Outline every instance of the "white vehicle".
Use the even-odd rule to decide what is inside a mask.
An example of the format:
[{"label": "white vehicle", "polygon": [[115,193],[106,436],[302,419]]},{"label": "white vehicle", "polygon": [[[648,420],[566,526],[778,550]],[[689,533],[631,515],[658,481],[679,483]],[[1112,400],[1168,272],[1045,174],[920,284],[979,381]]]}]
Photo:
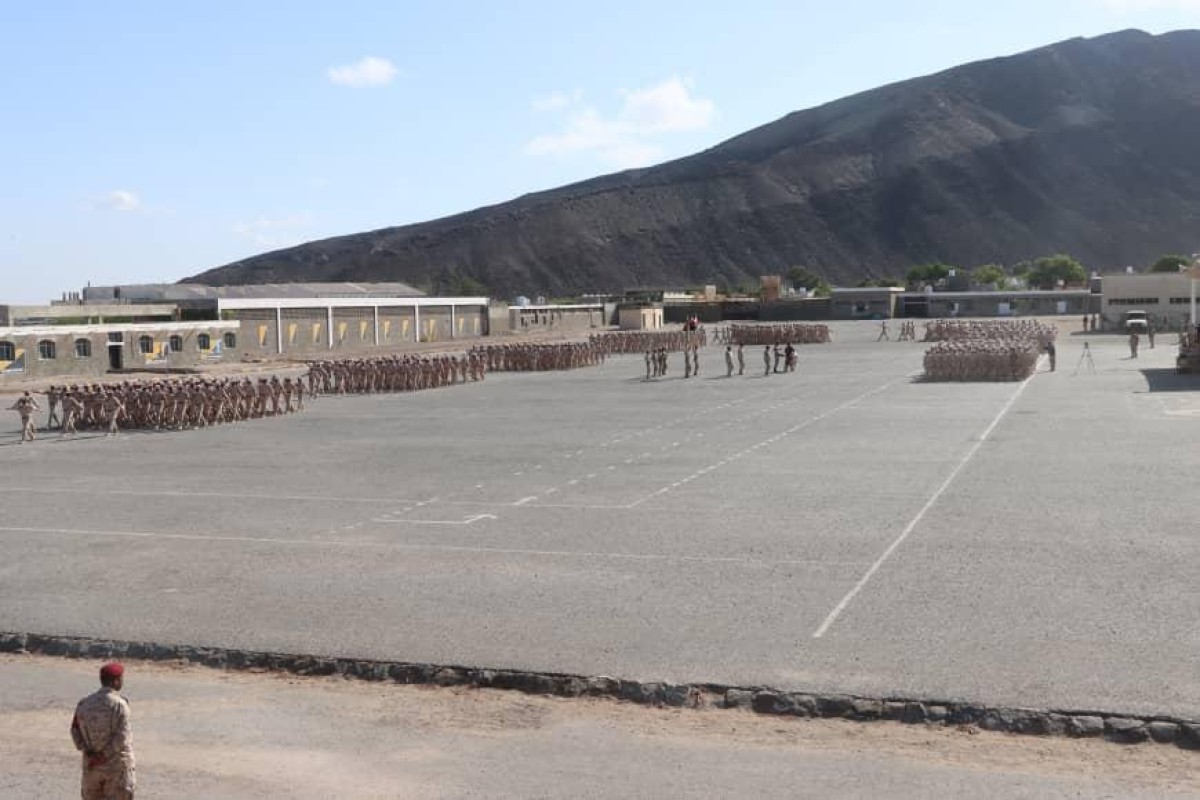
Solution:
[{"label": "white vehicle", "polygon": [[1143,310],[1131,310],[1124,313],[1124,328],[1126,332],[1133,333],[1145,333],[1148,329],[1148,324],[1147,313]]}]

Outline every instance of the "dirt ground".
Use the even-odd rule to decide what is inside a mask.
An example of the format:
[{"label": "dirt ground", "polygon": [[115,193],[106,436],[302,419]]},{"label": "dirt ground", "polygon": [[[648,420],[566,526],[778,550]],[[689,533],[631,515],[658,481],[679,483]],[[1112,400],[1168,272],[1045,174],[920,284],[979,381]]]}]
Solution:
[{"label": "dirt ground", "polygon": [[[990,797],[1200,797],[1200,755],[1168,745],[1121,746],[1096,740],[1027,737],[902,724],[776,718],[720,709],[655,709],[607,700],[547,698],[493,690],[447,689],[265,674],[228,673],[187,665],[130,663],[125,691],[133,706],[140,797],[306,798],[347,797],[918,797],[980,795]],[[99,662],[6,655],[0,662],[0,795],[7,797],[64,797],[74,794],[79,767],[66,732],[74,702],[92,689]]]}]

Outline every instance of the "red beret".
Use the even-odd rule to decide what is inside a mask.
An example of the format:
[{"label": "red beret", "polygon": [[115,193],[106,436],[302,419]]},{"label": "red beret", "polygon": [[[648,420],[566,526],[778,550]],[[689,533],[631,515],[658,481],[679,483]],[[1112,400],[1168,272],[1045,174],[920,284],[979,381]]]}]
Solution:
[{"label": "red beret", "polygon": [[123,676],[124,670],[124,665],[116,661],[103,666],[100,671],[100,677],[102,681],[110,681]]}]

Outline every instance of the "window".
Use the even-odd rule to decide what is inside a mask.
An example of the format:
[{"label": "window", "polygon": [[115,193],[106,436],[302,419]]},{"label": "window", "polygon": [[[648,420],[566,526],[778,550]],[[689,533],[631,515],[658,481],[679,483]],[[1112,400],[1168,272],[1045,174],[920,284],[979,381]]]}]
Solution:
[{"label": "window", "polygon": [[1132,306],[1159,305],[1159,298],[1153,297],[1151,298],[1110,298],[1107,303],[1111,306],[1116,305]]},{"label": "window", "polygon": [[109,344],[123,344],[123,333],[117,332],[110,332],[107,336]]},{"label": "window", "polygon": [[230,349],[236,348],[236,334],[232,332],[227,332],[224,336],[224,344],[225,348]]},{"label": "window", "polygon": [[56,359],[56,343],[52,340],[40,340],[38,346],[39,358],[43,360],[51,360]]},{"label": "window", "polygon": [[1173,305],[1188,305],[1191,301],[1189,297],[1171,297],[1169,302]]},{"label": "window", "polygon": [[143,335],[139,337],[138,342],[139,352],[143,354],[151,354],[154,350],[154,342],[152,337],[148,335]]},{"label": "window", "polygon": [[177,335],[173,335],[169,337],[169,349],[173,352],[181,352],[183,348],[183,340],[181,336]]},{"label": "window", "polygon": [[10,362],[16,359],[15,350],[15,346],[12,342],[6,341],[0,341],[0,361],[6,361]]},{"label": "window", "polygon": [[198,348],[203,351],[207,351],[211,349],[211,340],[209,335],[205,333],[201,333],[197,337]]},{"label": "window", "polygon": [[90,340],[85,338],[80,338],[75,340],[74,344],[75,354],[77,358],[90,358],[92,355],[92,344]]}]

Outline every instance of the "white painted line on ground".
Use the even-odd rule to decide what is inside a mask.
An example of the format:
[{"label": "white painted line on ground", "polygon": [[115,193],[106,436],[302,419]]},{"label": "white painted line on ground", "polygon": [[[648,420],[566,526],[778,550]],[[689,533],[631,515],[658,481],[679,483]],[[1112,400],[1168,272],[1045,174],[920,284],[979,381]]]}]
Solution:
[{"label": "white painted line on ground", "polygon": [[81,487],[73,484],[66,488],[60,487],[50,488],[46,486],[34,487],[24,487],[4,486],[5,491],[46,494],[77,494],[135,496],[146,498],[167,497],[223,498],[238,499],[359,503],[413,504],[422,505],[432,502],[437,498],[421,501],[413,499],[392,497],[379,498],[309,495],[281,495],[226,492],[207,492],[149,489],[139,490],[124,490],[107,487]]},{"label": "white painted line on ground", "polygon": [[976,454],[1028,385],[1037,371],[1023,381],[977,440],[895,540],[885,549],[854,586],[832,610],[812,636],[814,638],[821,638],[866,585],[885,562],[908,537],[955,479]]},{"label": "white painted line on ground", "polygon": [[[788,435],[814,424],[855,405],[865,399],[886,390],[898,382],[914,377],[912,373],[892,379],[877,387],[867,391],[835,407],[813,417],[786,430],[784,435]],[[643,497],[629,504],[628,508],[634,508],[678,485],[672,484]],[[738,458],[769,444],[771,440],[763,440],[735,454],[730,460]]]},{"label": "white painted line on ground", "polygon": [[35,533],[74,536],[155,539],[306,546],[418,551],[474,553],[555,557],[598,558],[603,559],[703,563],[738,564],[763,567],[812,565],[818,567],[831,566],[860,566],[863,561],[833,561],[822,559],[790,559],[770,560],[728,556],[689,556],[648,553],[637,553],[499,548],[426,544],[390,543],[316,539],[286,539],[282,538],[134,531],[122,531],[13,527],[0,527],[0,533]]},{"label": "white painted line on ground", "polygon": [[380,523],[426,525],[469,525],[484,519],[497,519],[496,515],[488,514],[479,514],[460,520],[426,520],[382,518],[374,519],[373,522]]},{"label": "white painted line on ground", "polygon": [[530,502],[534,500],[538,499],[538,496],[527,496],[513,503],[514,506],[520,506]]}]

